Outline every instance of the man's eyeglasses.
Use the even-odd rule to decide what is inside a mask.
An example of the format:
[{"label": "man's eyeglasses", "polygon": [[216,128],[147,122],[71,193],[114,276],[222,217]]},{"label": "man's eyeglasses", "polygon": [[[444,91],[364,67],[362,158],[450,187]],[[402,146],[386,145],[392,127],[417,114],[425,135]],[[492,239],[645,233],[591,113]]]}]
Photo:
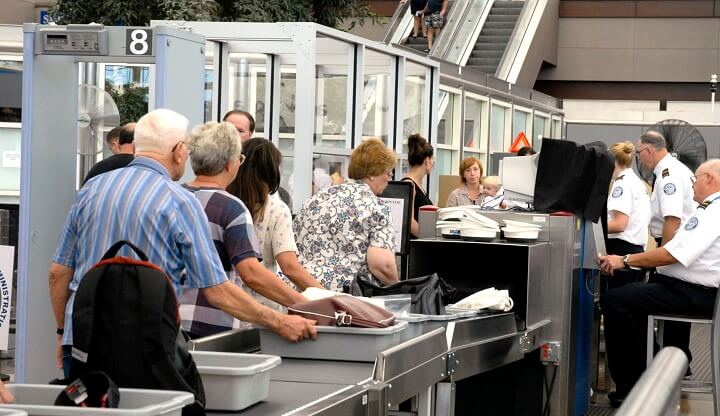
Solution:
[{"label": "man's eyeglasses", "polygon": [[171,153],[173,153],[177,150],[180,145],[185,143],[184,140],[180,140],[175,144],[171,150]]},{"label": "man's eyeglasses", "polygon": [[636,151],[636,155],[639,156],[643,151],[648,150],[651,148],[649,147],[645,147],[641,149],[639,149]]},{"label": "man's eyeglasses", "polygon": [[700,177],[704,176],[709,174],[709,172],[705,172],[698,175],[694,175],[690,177],[692,184],[695,184]]}]

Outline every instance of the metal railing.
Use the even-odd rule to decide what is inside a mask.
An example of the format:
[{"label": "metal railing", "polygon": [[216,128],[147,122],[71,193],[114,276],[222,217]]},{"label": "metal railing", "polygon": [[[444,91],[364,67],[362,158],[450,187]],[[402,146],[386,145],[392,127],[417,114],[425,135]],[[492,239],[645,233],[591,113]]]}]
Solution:
[{"label": "metal railing", "polygon": [[687,357],[680,349],[673,347],[666,347],[661,350],[635,385],[622,405],[615,414],[615,416],[674,416],[679,414],[679,406],[681,382],[688,365]]}]

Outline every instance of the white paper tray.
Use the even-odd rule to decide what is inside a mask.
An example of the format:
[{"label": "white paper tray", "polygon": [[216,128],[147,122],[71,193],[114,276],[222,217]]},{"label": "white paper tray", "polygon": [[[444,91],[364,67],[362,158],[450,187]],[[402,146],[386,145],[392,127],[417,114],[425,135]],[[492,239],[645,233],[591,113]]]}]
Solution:
[{"label": "white paper tray", "polygon": [[318,326],[318,336],[316,340],[307,340],[297,343],[288,342],[275,333],[264,328],[260,328],[261,349],[263,353],[279,355],[286,358],[294,358],[347,361],[374,362],[378,352],[383,351],[403,341],[402,332],[408,328],[408,323],[404,321],[396,321],[395,325],[385,328],[365,328]]}]

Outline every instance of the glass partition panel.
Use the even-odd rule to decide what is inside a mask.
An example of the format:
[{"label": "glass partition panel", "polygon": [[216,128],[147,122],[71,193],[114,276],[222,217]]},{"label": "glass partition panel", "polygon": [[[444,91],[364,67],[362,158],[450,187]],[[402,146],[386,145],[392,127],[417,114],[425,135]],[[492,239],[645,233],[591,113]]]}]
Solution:
[{"label": "glass partition panel", "polygon": [[553,117],[552,122],[552,130],[551,134],[552,138],[558,139],[562,139],[562,119]]},{"label": "glass partition panel", "polygon": [[2,92],[0,95],[0,122],[6,122],[19,123],[21,120],[22,96],[22,72],[23,62],[19,60],[4,59],[0,56],[0,89]]},{"label": "glass partition panel", "polygon": [[255,131],[254,136],[261,137],[269,137],[264,128],[265,94],[266,61],[269,57],[264,54],[254,54],[233,52],[229,54],[227,68],[228,72],[228,93],[227,108],[222,109],[221,116],[231,110],[242,110],[251,113],[255,120]]},{"label": "glass partition panel", "polygon": [[144,65],[116,64],[106,64],[102,75],[104,80],[104,87],[118,106],[120,114],[120,123],[123,124],[130,122],[135,122],[148,111],[150,66]]},{"label": "glass partition panel", "polygon": [[204,88],[204,121],[206,122],[211,120],[215,120],[216,115],[212,114],[213,106],[213,96],[214,74],[213,66],[216,42],[206,42],[205,49],[205,65]]},{"label": "glass partition panel", "polygon": [[456,170],[456,164],[453,163],[459,152],[455,150],[443,148],[438,148],[436,153],[436,163],[434,168],[439,175],[453,175],[457,174]]},{"label": "glass partition panel", "polygon": [[[2,164],[0,164],[0,194],[4,191],[19,192],[20,186],[21,127],[19,123],[8,123],[0,122],[0,151],[2,154]],[[7,109],[12,107],[3,107],[2,110]],[[4,116],[9,116],[9,113],[5,113]]]},{"label": "glass partition panel", "polygon": [[367,49],[365,54],[364,67],[363,112],[363,127],[362,131],[363,139],[370,137],[380,138],[387,146],[392,123],[392,116],[390,112],[390,106],[395,89],[394,85],[395,57]]},{"label": "glass partition panel", "polygon": [[349,148],[350,144],[347,124],[348,114],[352,107],[348,108],[348,81],[351,69],[350,65],[353,48],[351,44],[327,37],[318,37],[317,41],[316,72],[316,102],[315,145],[325,147]]},{"label": "glass partition panel", "polygon": [[528,136],[531,119],[529,111],[527,112],[515,109],[513,113],[513,131],[511,136],[511,140],[514,140],[518,135],[521,132],[525,134],[528,140],[528,141],[532,143],[532,138]]},{"label": "glass partition panel", "polygon": [[487,98],[468,93],[465,100],[465,109],[464,132],[463,143],[464,151],[482,155],[483,157],[475,156],[484,161],[484,156],[487,152],[488,120],[488,102]]},{"label": "glass partition panel", "polygon": [[426,111],[427,103],[425,103],[426,89],[426,77],[427,69],[423,66],[407,60],[405,78],[404,82],[405,92],[404,97],[405,99],[403,115],[402,146],[402,153],[407,155],[407,137],[412,134],[418,133],[425,137],[428,135],[423,129],[423,120],[427,118]]},{"label": "glass partition panel", "polygon": [[294,149],[295,122],[296,88],[296,71],[294,66],[286,65],[281,65],[280,96],[279,137],[279,148],[284,152],[288,151],[292,152]]},{"label": "glass partition panel", "polygon": [[539,152],[542,145],[542,141],[538,136],[550,137],[550,116],[540,113],[535,113],[535,120],[533,123],[533,139],[532,144],[534,150]]},{"label": "glass partition panel", "polygon": [[509,108],[500,105],[494,102],[491,107],[490,126],[490,140],[489,153],[501,152],[505,152],[505,138],[508,133],[507,125],[509,121]]},{"label": "glass partition panel", "polygon": [[441,116],[438,127],[438,137],[436,143],[440,145],[457,145],[457,139],[454,131],[459,131],[458,126],[456,126],[456,119],[460,118],[455,117],[456,111],[459,115],[459,109],[457,106],[459,95],[448,91],[440,90],[439,93],[440,112]]},{"label": "glass partition panel", "polygon": [[323,189],[338,184],[344,183],[347,178],[347,171],[350,158],[348,156],[320,154],[313,154],[313,176],[312,193],[314,194]]}]

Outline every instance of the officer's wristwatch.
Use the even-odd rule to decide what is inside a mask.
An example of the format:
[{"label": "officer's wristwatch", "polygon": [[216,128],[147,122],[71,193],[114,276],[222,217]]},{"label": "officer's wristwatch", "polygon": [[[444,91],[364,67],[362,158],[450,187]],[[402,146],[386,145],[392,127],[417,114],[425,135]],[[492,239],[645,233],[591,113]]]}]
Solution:
[{"label": "officer's wristwatch", "polygon": [[629,264],[629,260],[630,254],[626,254],[622,259],[624,267],[627,269],[631,268],[631,266]]}]

